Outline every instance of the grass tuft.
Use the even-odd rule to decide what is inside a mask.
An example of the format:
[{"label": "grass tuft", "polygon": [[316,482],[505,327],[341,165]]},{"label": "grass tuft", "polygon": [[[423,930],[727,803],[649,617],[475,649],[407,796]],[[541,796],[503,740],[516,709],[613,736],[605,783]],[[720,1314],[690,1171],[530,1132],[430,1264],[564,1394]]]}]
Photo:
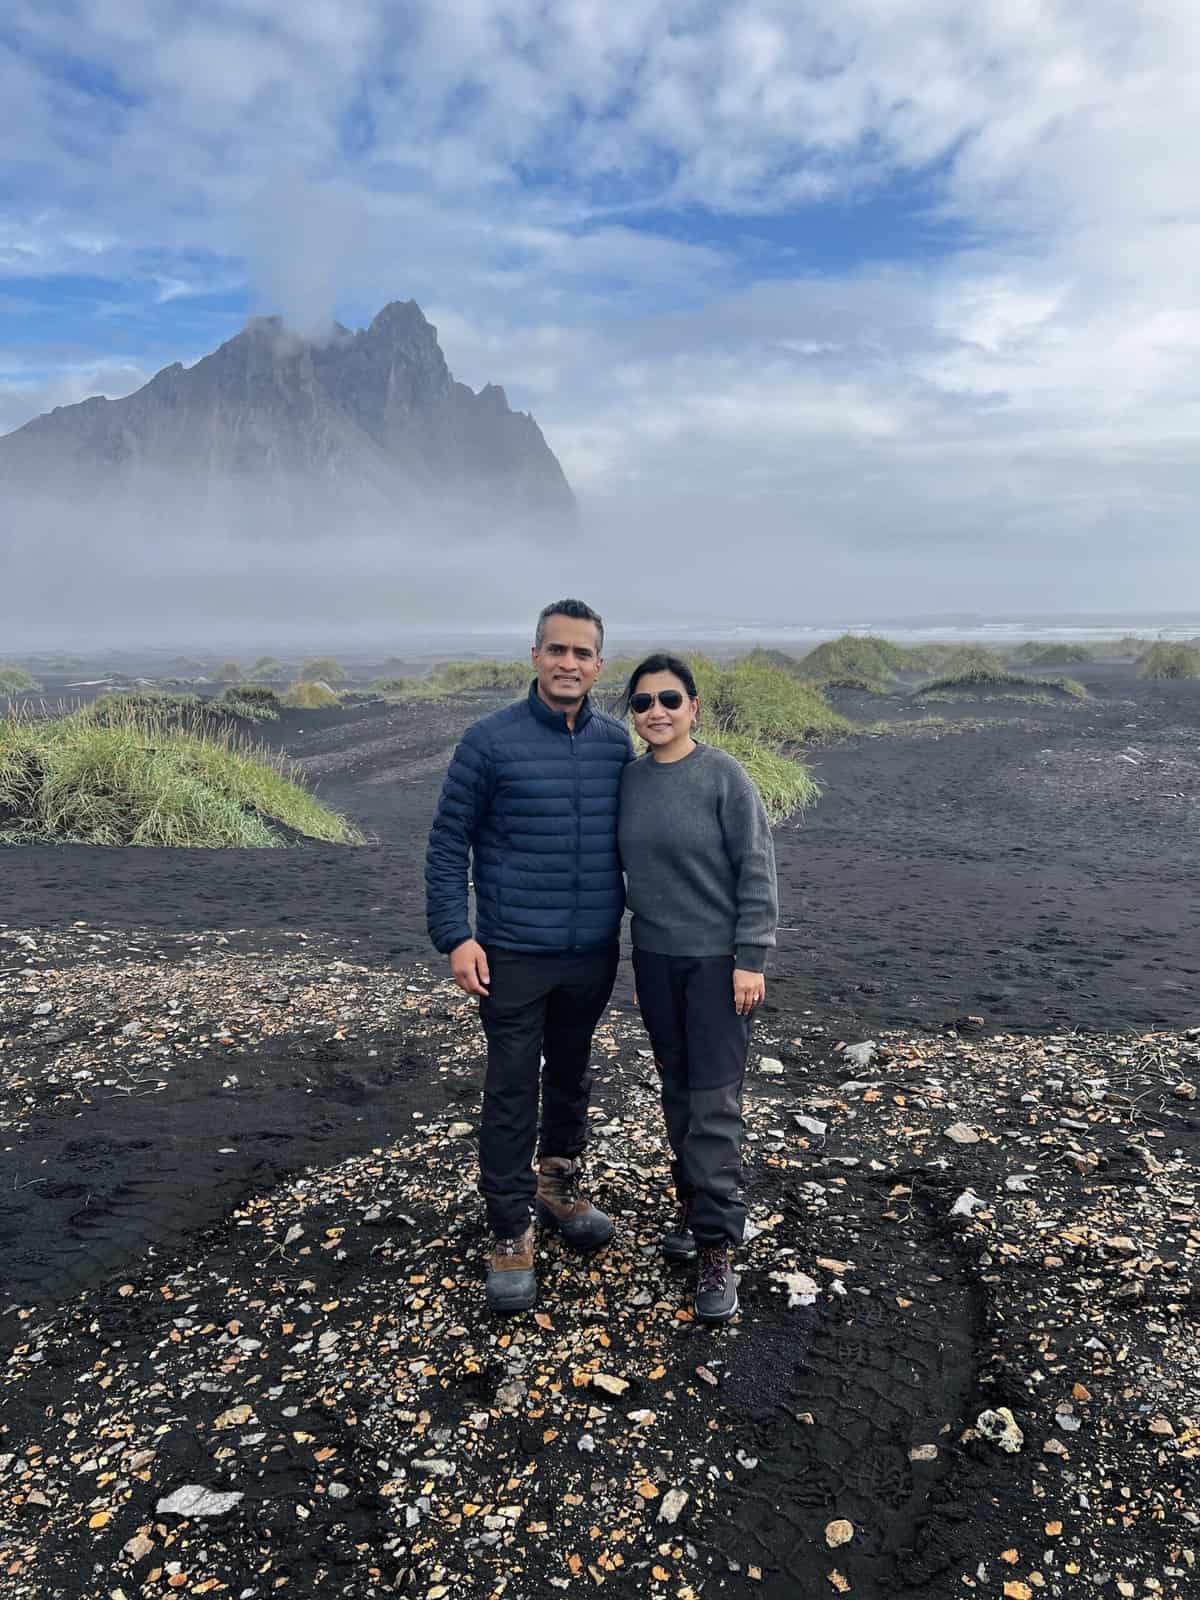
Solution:
[{"label": "grass tuft", "polygon": [[526,689],[533,675],[530,663],[517,661],[507,662],[488,660],[461,660],[443,663],[436,667],[429,682],[437,686],[440,692],[453,693],[467,690]]},{"label": "grass tuft", "polygon": [[1094,660],[1094,650],[1084,643],[1054,643],[1042,645],[1032,642],[1014,654],[1013,659],[1035,668],[1062,667],[1087,663]]},{"label": "grass tuft", "polygon": [[[719,725],[728,727],[733,733],[769,743],[799,743],[812,736],[848,730],[851,724],[828,706],[817,687],[800,681],[783,668],[738,661],[718,676],[708,704]],[[700,698],[703,711],[705,700],[702,689]]]},{"label": "grass tuft", "polygon": [[833,679],[842,680],[849,678],[860,680],[880,689],[886,687],[903,665],[904,650],[889,641],[875,637],[846,634],[817,646],[799,661],[798,671],[805,680],[820,683]]},{"label": "grass tuft", "polygon": [[992,665],[987,667],[979,667],[941,677],[921,685],[913,691],[914,699],[954,693],[976,693],[996,690],[1011,691],[1062,693],[1077,700],[1087,698],[1087,689],[1075,679],[1060,677],[1036,677],[1004,671]]},{"label": "grass tuft", "polygon": [[92,844],[214,848],[283,846],[289,832],[334,843],[358,844],[363,838],[348,821],[325,807],[301,785],[292,764],[227,732],[186,731],[159,713],[128,705],[97,717],[94,707],[53,720],[13,717],[0,721],[0,836],[14,842],[33,837]]},{"label": "grass tuft", "polygon": [[321,682],[298,681],[291,685],[282,700],[282,704],[291,708],[306,709],[321,709],[335,706],[340,703],[338,695],[328,684]]},{"label": "grass tuft", "polygon": [[0,694],[37,692],[42,686],[26,669],[14,665],[0,665]]},{"label": "grass tuft", "polygon": [[1200,647],[1185,642],[1173,643],[1159,641],[1145,651],[1138,663],[1139,675],[1150,679],[1171,680],[1200,678]]}]

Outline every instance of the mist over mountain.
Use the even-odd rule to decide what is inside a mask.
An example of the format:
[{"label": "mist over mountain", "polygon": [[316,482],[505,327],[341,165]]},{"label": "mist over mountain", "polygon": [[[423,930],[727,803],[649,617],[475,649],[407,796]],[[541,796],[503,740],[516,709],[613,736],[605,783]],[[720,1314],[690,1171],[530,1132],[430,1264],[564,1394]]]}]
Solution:
[{"label": "mist over mountain", "polygon": [[488,524],[571,520],[576,504],[561,467],[531,415],[510,410],[503,388],[488,383],[478,394],[452,378],[433,328],[414,301],[388,303],[365,330],[352,331],[336,323],[323,338],[300,336],[276,317],[253,318],[243,331],[190,368],[171,364],[135,393],[116,401],[98,397],[52,411],[0,439],[0,505],[32,500],[64,501],[137,521],[149,511],[210,514],[214,533],[324,535],[332,515],[340,522],[403,529],[437,511],[486,514]]}]

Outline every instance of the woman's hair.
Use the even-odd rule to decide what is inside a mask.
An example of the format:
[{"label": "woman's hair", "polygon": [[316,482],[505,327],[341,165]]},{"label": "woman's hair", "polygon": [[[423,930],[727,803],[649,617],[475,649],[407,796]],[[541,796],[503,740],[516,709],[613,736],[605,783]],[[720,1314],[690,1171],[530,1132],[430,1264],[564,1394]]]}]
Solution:
[{"label": "woman's hair", "polygon": [[694,677],[686,661],[672,654],[659,652],[646,657],[633,671],[629,679],[623,702],[626,714],[630,708],[630,703],[641,677],[656,673],[667,672],[678,678],[683,685],[689,699],[698,698]]}]

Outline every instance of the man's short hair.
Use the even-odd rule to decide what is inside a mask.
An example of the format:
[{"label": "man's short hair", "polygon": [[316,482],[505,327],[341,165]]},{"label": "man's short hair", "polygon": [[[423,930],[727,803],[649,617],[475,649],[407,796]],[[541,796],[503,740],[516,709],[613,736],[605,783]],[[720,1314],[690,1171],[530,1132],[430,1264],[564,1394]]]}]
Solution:
[{"label": "man's short hair", "polygon": [[603,655],[604,627],[602,618],[595,610],[579,599],[568,598],[550,604],[543,608],[538,618],[535,635],[535,648],[541,648],[545,635],[545,624],[551,616],[560,615],[576,620],[589,621],[595,625],[598,638],[597,654]]}]

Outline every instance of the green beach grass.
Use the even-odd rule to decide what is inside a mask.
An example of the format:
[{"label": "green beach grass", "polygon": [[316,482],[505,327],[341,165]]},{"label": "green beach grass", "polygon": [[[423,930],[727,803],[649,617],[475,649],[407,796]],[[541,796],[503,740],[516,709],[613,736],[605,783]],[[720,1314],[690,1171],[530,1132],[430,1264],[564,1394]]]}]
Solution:
[{"label": "green beach grass", "polygon": [[849,687],[885,692],[901,674],[937,673],[942,675],[995,668],[998,664],[996,657],[981,646],[946,642],[933,642],[907,647],[877,636],[846,634],[817,646],[795,664],[795,670],[802,679],[827,687]]},{"label": "green beach grass", "polygon": [[1194,644],[1185,642],[1173,643],[1159,641],[1146,650],[1138,662],[1138,671],[1140,676],[1152,679],[1171,680],[1200,678],[1200,649]]},{"label": "green beach grass", "polygon": [[26,670],[18,666],[0,664],[0,695],[19,693],[36,693],[41,687],[40,683]]},{"label": "green beach grass", "polygon": [[268,751],[213,727],[190,732],[157,712],[128,706],[117,716],[111,709],[99,716],[92,707],[50,721],[18,716],[0,720],[0,840],[15,843],[34,840],[95,844],[216,848],[284,846],[289,833],[349,846],[363,842],[360,833],[345,819],[321,804],[298,780],[297,769]]},{"label": "green beach grass", "polygon": [[985,694],[994,691],[1032,695],[1062,694],[1075,699],[1088,698],[1086,688],[1076,680],[1065,677],[1037,677],[1005,671],[992,665],[949,674],[920,685],[912,691],[914,700],[964,694]]},{"label": "green beach grass", "polygon": [[295,709],[324,709],[337,706],[340,702],[338,694],[323,682],[298,681],[291,685],[282,698],[282,705]]}]

